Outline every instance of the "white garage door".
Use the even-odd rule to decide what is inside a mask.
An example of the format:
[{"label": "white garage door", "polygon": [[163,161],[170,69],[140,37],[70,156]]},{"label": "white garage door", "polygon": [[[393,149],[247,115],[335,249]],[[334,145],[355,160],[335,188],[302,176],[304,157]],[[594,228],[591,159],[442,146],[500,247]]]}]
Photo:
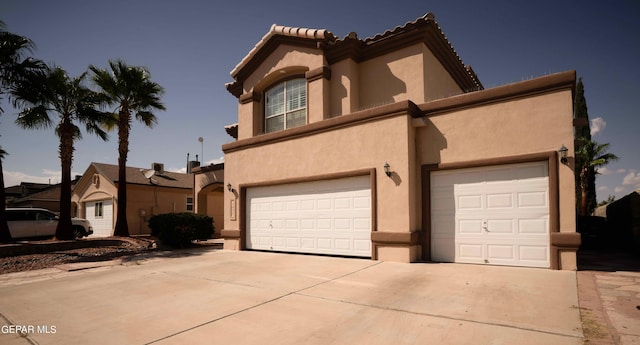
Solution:
[{"label": "white garage door", "polygon": [[469,169],[445,170],[431,173],[431,252],[433,261],[538,267],[550,267],[549,228],[549,205],[548,162],[543,162],[495,166]]},{"label": "white garage door", "polygon": [[371,193],[369,176],[362,176],[329,180],[261,187],[249,188],[246,194],[247,202],[247,248],[253,249],[325,254],[371,257]]},{"label": "white garage door", "polygon": [[113,235],[113,201],[110,199],[86,203],[86,219],[89,220],[93,228],[94,234],[90,237],[108,237]]}]

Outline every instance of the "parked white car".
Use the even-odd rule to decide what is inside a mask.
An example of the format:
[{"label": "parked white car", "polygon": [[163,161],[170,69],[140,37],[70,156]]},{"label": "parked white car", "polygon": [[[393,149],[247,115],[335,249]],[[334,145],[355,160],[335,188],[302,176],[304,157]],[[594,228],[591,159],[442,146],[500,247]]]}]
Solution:
[{"label": "parked white car", "polygon": [[[55,235],[59,217],[49,210],[41,208],[7,208],[6,211],[7,222],[12,238],[45,237],[51,237]],[[72,225],[76,238],[84,237],[93,234],[93,229],[89,221],[85,219],[76,218],[72,218]]]}]

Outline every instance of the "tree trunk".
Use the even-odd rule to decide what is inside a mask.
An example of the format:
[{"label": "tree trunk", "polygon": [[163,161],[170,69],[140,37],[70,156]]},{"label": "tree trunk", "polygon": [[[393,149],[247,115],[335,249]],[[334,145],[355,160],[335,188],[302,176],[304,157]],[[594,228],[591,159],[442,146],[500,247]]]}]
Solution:
[{"label": "tree trunk", "polygon": [[6,243],[12,241],[12,238],[8,227],[6,217],[5,215],[6,199],[4,182],[2,164],[2,159],[0,156],[0,217],[0,242]]},{"label": "tree trunk", "polygon": [[580,173],[581,200],[581,216],[589,216],[588,204],[589,205],[588,197],[589,175],[589,166],[584,166]]},{"label": "tree trunk", "polygon": [[128,226],[127,217],[127,196],[126,173],[126,164],[128,152],[128,140],[130,128],[130,115],[128,110],[124,109],[119,112],[118,127],[119,145],[118,149],[119,153],[118,165],[119,167],[118,182],[118,194],[117,217],[114,232],[114,236],[130,237]]},{"label": "tree trunk", "polygon": [[71,219],[71,169],[73,157],[73,135],[74,127],[69,124],[69,120],[63,120],[60,130],[60,139],[59,156],[61,160],[61,169],[62,175],[60,197],[60,210],[58,224],[56,229],[55,238],[59,240],[70,240],[75,238],[74,232]]}]

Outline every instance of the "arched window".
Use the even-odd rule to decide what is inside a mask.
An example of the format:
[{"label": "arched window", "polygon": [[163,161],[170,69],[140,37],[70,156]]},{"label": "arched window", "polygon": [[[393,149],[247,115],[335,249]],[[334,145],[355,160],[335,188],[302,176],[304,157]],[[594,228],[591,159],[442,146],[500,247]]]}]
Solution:
[{"label": "arched window", "polygon": [[306,124],[306,106],[307,102],[306,97],[306,79],[300,78],[285,81],[274,86],[265,92],[265,132],[268,133],[290,128],[301,126]]}]

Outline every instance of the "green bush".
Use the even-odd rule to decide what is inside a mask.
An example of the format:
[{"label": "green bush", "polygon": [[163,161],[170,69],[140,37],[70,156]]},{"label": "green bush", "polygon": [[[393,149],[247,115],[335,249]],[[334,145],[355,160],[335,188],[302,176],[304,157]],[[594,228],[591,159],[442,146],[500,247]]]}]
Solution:
[{"label": "green bush", "polygon": [[158,237],[163,244],[176,248],[188,247],[193,240],[203,240],[211,238],[214,232],[213,218],[208,216],[184,212],[186,213],[171,213],[155,215],[149,218],[148,222],[152,235]]}]

